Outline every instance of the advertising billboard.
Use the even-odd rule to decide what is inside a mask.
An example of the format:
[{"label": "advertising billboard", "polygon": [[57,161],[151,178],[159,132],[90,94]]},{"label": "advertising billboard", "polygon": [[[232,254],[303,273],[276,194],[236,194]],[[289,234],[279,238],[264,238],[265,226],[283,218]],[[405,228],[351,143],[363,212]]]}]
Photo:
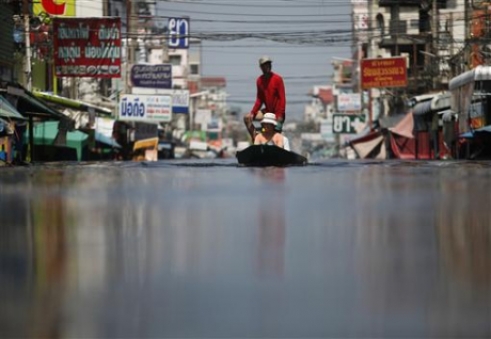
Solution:
[{"label": "advertising billboard", "polygon": [[55,68],[56,76],[61,77],[81,77],[104,78],[121,78],[121,18],[65,18],[55,17],[53,20],[53,29],[54,39],[53,43]]},{"label": "advertising billboard", "polygon": [[118,120],[150,122],[170,122],[172,117],[172,97],[167,95],[123,95],[120,101],[118,113]]},{"label": "advertising billboard", "polygon": [[133,86],[138,87],[150,88],[159,89],[172,89],[172,64],[159,64],[155,65],[137,64],[131,68],[130,78]]},{"label": "advertising billboard", "polygon": [[406,58],[402,57],[395,57],[393,58],[388,58],[366,59],[361,60],[361,85],[363,89],[376,88],[407,87],[407,71]]},{"label": "advertising billboard", "polygon": [[139,95],[168,95],[172,97],[172,114],[189,114],[190,94],[189,90],[179,89],[156,89],[137,87],[132,87],[132,94]]},{"label": "advertising billboard", "polygon": [[50,16],[61,16],[74,17],[76,14],[76,5],[75,0],[60,0],[62,1],[54,0],[39,0],[33,2],[33,12],[34,16],[39,16],[43,14],[47,14]]}]

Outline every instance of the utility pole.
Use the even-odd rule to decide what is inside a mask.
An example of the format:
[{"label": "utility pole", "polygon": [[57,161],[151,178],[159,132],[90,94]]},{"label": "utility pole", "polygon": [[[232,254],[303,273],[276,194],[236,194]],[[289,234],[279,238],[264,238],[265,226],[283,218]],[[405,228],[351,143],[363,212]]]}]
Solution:
[{"label": "utility pole", "polygon": [[464,68],[465,69],[460,72],[464,72],[469,69],[470,59],[470,49],[471,47],[469,43],[470,30],[469,9],[469,0],[464,0],[464,54],[464,63],[463,61]]},{"label": "utility pole", "polygon": [[432,9],[432,22],[433,20],[432,26],[433,52],[436,63],[436,73],[433,77],[433,89],[436,90],[440,82],[440,62],[438,54],[438,47],[439,39],[438,34],[439,28],[438,9],[438,5],[437,0],[433,0]]},{"label": "utility pole", "polygon": [[26,78],[25,85],[26,83],[26,89],[30,91],[32,90],[32,79],[31,60],[31,56],[30,31],[30,17],[29,0],[23,0],[23,11],[24,19],[25,47],[26,51],[25,60],[24,70]]},{"label": "utility pole", "polygon": [[[373,7],[372,9],[373,4],[373,0],[368,0],[368,34],[367,58],[373,58],[374,55],[373,50],[373,25]],[[373,93],[371,87],[368,90],[368,119],[369,129],[371,133],[373,130],[373,113],[372,108],[373,104],[372,101],[372,97]],[[363,92],[362,95],[363,98]]]},{"label": "utility pole", "polygon": [[135,45],[136,39],[135,28],[135,16],[137,13],[135,9],[135,0],[126,0],[126,21],[127,25],[126,30],[126,57],[125,86],[124,86],[126,95],[131,93],[130,78],[130,74],[131,68],[135,61]]}]

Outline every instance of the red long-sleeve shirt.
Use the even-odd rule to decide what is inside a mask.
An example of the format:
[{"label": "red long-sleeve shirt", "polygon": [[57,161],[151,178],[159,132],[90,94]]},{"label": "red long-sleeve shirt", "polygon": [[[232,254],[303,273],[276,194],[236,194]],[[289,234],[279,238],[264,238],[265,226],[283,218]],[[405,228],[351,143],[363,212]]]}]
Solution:
[{"label": "red long-sleeve shirt", "polygon": [[285,89],[282,77],[272,71],[270,76],[261,75],[256,81],[257,89],[257,97],[254,106],[250,112],[255,116],[263,103],[265,106],[265,112],[275,113],[277,120],[285,120],[285,112],[286,102]]}]

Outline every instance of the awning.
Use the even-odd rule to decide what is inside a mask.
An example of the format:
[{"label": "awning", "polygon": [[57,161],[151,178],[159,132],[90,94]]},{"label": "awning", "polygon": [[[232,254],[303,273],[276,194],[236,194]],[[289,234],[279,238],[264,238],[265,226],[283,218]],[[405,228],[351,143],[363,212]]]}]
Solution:
[{"label": "awning", "polygon": [[5,87],[7,88],[0,89],[0,93],[2,97],[9,101],[9,97],[16,101],[16,105],[11,105],[16,107],[17,111],[24,115],[38,115],[45,116],[57,120],[64,120],[68,119],[64,114],[52,108],[47,105],[41,100],[37,98],[29,91],[20,85],[15,83],[8,83]]},{"label": "awning", "polygon": [[122,148],[120,144],[115,141],[114,139],[107,136],[100,132],[95,131],[95,138],[96,142],[109,146],[113,148]]},{"label": "awning", "polygon": [[26,118],[21,115],[3,96],[0,96],[0,117],[1,117],[9,119],[26,120]]},{"label": "awning", "polygon": [[451,104],[451,93],[449,92],[443,92],[438,95],[431,100],[431,111],[437,112],[442,110],[446,110],[450,108]]},{"label": "awning", "polygon": [[44,100],[64,107],[86,112],[89,113],[93,113],[102,115],[107,116],[111,116],[112,112],[110,109],[98,107],[95,105],[76,100],[71,99],[49,93],[43,92],[37,92],[32,92],[36,97]]},{"label": "awning", "polygon": [[[374,138],[374,139],[352,145],[352,147],[356,152],[361,159],[369,158],[382,159],[386,159],[386,153],[384,145],[384,136],[380,135]],[[380,148],[377,150],[375,149]]]},{"label": "awning", "polygon": [[413,110],[413,115],[416,116],[420,116],[425,115],[431,112],[431,108],[432,100],[427,100],[429,101],[424,101],[416,105]]},{"label": "awning", "polygon": [[453,78],[449,83],[449,90],[451,91],[464,85],[472,82],[473,81],[480,81],[491,80],[491,66],[486,66],[480,65],[475,68],[471,70],[461,74]]},{"label": "awning", "polygon": [[389,131],[400,136],[411,139],[414,138],[413,133],[413,128],[414,124],[413,119],[413,113],[408,113],[395,127],[391,128],[389,128]]}]

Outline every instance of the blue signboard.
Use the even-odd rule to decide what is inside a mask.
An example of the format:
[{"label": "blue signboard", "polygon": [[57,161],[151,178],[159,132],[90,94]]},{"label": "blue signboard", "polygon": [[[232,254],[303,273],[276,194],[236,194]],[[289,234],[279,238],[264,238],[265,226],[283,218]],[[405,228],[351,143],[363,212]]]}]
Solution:
[{"label": "blue signboard", "polygon": [[189,49],[189,37],[190,31],[189,26],[189,18],[169,18],[168,25],[168,44],[169,48],[176,49]]},{"label": "blue signboard", "polygon": [[162,89],[168,89],[172,88],[172,66],[168,64],[149,65],[137,64],[132,67],[130,77],[132,83],[134,87],[140,87]]}]

